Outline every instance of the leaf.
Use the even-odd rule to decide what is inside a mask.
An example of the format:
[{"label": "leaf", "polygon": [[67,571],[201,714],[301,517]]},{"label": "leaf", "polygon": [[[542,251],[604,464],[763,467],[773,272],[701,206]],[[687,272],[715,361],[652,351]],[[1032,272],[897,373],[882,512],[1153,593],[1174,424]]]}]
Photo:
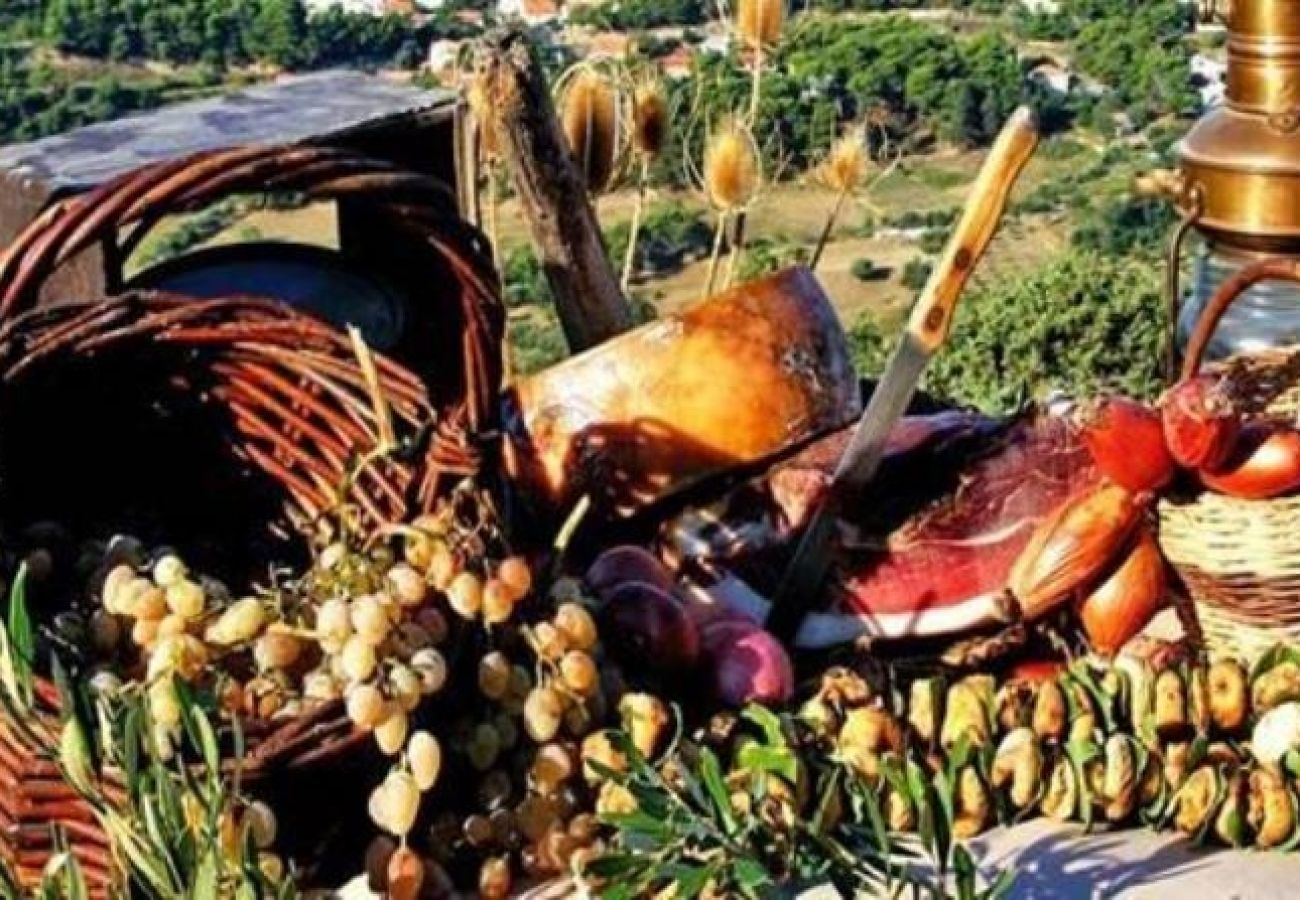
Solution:
[{"label": "leaf", "polygon": [[738,887],[747,894],[756,895],[763,889],[769,887],[773,884],[773,880],[765,868],[753,859],[743,857],[734,861],[733,868]]},{"label": "leaf", "polygon": [[20,566],[11,589],[7,629],[13,652],[12,660],[16,686],[23,705],[30,709],[34,699],[32,677],[35,654],[35,635],[27,604],[26,578],[28,570],[25,561]]},{"label": "leaf", "polygon": [[676,889],[673,896],[685,899],[699,897],[714,872],[712,867],[705,866],[679,865],[665,866],[662,874],[673,883]]},{"label": "leaf", "polygon": [[584,868],[585,873],[595,878],[602,879],[621,878],[647,865],[646,857],[636,854],[610,852],[597,857],[587,863]]},{"label": "leaf", "polygon": [[699,766],[701,780],[711,799],[717,815],[721,821],[724,829],[729,835],[736,831],[736,821],[730,802],[730,795],[725,784],[717,757],[709,748],[703,748],[700,753]]},{"label": "leaf", "polygon": [[756,704],[750,704],[741,712],[741,717],[757,726],[764,735],[764,741],[769,747],[778,748],[784,748],[788,744],[781,721],[779,716],[766,708]]},{"label": "leaf", "polygon": [[674,836],[667,823],[640,810],[627,813],[604,814],[599,817],[602,822],[628,835],[641,835],[659,842],[669,842]]},{"label": "leaf", "polygon": [[787,748],[777,748],[754,743],[750,743],[743,746],[736,755],[737,766],[755,775],[770,774],[780,776],[793,785],[798,777],[799,760],[793,751]]}]

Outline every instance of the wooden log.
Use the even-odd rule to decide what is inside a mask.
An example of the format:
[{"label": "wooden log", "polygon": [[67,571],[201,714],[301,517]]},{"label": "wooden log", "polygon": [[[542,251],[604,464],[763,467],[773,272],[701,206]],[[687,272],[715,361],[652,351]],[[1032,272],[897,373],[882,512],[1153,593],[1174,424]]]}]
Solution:
[{"label": "wooden log", "polygon": [[556,302],[557,312],[571,351],[583,351],[629,329],[633,322],[631,310],[622,294],[616,274],[605,253],[599,225],[582,174],[570,152],[557,120],[546,79],[527,39],[515,29],[494,34],[487,39],[478,59],[479,77],[484,78],[494,128],[524,212],[536,250]]}]

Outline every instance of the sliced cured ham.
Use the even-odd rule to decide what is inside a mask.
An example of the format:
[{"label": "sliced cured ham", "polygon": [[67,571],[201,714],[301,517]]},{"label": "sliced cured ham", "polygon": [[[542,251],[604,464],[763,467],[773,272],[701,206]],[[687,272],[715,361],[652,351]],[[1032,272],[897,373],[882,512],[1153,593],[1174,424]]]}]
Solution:
[{"label": "sliced cured ham", "polygon": [[[1003,620],[1007,610],[1004,595],[1010,569],[1036,526],[1071,495],[1099,479],[1089,455],[1064,419],[1041,413],[1001,422],[962,411],[903,419],[894,435],[871,492],[853,508],[837,553],[828,600],[810,602],[811,615],[798,635],[801,645],[819,645],[864,635],[888,639],[956,634]],[[819,441],[709,510],[695,510],[673,523],[667,544],[682,562],[688,557],[701,566],[738,574],[762,597],[774,595],[800,529],[825,488],[849,435],[846,430]]]},{"label": "sliced cured ham", "polygon": [[[961,470],[956,488],[892,529],[863,509],[865,531],[886,535],[883,552],[844,550],[839,561],[838,599],[845,609],[865,615],[909,612],[958,605],[981,596],[1000,594],[1005,588],[1010,569],[1035,527],[1073,494],[1098,479],[1088,453],[1062,418],[1039,416],[1016,422],[980,456]],[[888,492],[890,485],[879,485],[879,489]]]}]

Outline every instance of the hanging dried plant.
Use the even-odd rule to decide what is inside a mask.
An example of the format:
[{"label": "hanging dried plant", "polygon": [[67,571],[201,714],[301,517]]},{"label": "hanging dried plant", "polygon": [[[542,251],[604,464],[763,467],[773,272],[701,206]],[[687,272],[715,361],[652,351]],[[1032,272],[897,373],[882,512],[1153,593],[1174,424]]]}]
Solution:
[{"label": "hanging dried plant", "polygon": [[[717,213],[718,219],[707,282],[706,295],[712,295],[716,283],[717,269],[726,227],[734,218],[738,220],[757,194],[762,180],[762,167],[759,148],[751,130],[736,117],[728,117],[711,135],[705,147],[701,175],[704,194]],[[742,248],[744,231],[739,226],[733,236],[732,267]]]},{"label": "hanging dried plant", "polygon": [[637,164],[637,193],[632,216],[621,281],[622,290],[626,294],[629,290],[649,182],[649,168],[662,151],[668,137],[669,125],[668,102],[661,81],[655,77],[645,77],[632,88],[632,118],[631,141]]},{"label": "hanging dried plant", "polygon": [[598,194],[611,186],[619,169],[624,139],[620,92],[617,82],[594,66],[580,64],[560,79],[559,115],[562,129],[574,156],[584,174],[589,192]]}]

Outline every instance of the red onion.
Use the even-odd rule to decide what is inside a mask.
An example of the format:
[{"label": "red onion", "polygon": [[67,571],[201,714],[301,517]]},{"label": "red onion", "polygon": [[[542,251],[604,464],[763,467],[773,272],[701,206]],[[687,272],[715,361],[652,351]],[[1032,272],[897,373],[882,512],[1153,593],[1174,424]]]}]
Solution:
[{"label": "red onion", "polygon": [[602,612],[602,636],[617,655],[631,663],[664,673],[682,672],[691,668],[697,663],[700,653],[700,636],[698,630],[682,605],[670,594],[652,584],[634,581],[621,584],[609,593],[606,605]]},{"label": "red onion", "polygon": [[793,668],[787,652],[777,639],[759,626],[748,623],[728,621],[714,624],[704,629],[701,638],[716,697],[727,706],[739,707],[749,703],[780,704],[789,700],[794,690]]},{"label": "red onion", "polygon": [[602,553],[588,569],[585,580],[597,597],[606,601],[609,594],[623,584],[630,582],[639,582],[652,585],[670,594],[675,590],[673,578],[659,559],[642,547],[631,545],[612,547]]}]

